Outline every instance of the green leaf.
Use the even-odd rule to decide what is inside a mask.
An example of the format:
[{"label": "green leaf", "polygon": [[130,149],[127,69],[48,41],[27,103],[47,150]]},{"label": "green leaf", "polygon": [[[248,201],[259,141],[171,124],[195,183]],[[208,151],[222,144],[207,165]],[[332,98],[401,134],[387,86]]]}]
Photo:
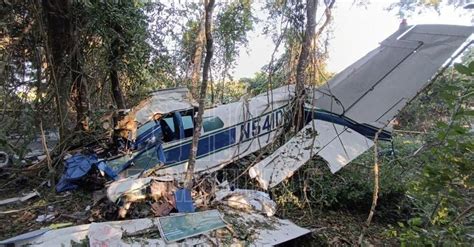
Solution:
[{"label": "green leaf", "polygon": [[454,63],[454,68],[460,73],[466,75],[470,75],[468,76],[472,75],[472,71],[467,67],[461,64],[457,63],[455,65]]},{"label": "green leaf", "polygon": [[422,224],[422,219],[420,217],[416,217],[409,220],[409,225],[414,226],[421,226]]},{"label": "green leaf", "polygon": [[470,71],[472,72],[470,73],[474,72],[474,61],[472,61],[468,64],[470,65],[468,66]]}]

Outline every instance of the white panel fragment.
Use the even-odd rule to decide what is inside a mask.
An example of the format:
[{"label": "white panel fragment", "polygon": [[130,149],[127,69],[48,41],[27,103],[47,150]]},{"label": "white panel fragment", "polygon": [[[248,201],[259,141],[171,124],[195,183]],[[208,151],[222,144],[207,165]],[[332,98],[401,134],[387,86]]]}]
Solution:
[{"label": "white panel fragment", "polygon": [[[263,189],[267,189],[275,186],[287,178],[292,176],[295,171],[297,170],[315,155],[321,155],[327,162],[332,173],[336,172],[352,160],[364,152],[372,146],[373,142],[360,134],[343,126],[319,120],[313,120],[301,130],[291,139],[272,154],[249,169],[249,175],[257,180]],[[314,129],[318,132],[315,133]]]},{"label": "white panel fragment", "polygon": [[339,138],[336,138],[327,145],[321,150],[317,154],[326,160],[332,173],[334,173],[338,171],[344,166],[373,146],[373,141],[350,129],[346,128],[341,134],[340,132]]}]

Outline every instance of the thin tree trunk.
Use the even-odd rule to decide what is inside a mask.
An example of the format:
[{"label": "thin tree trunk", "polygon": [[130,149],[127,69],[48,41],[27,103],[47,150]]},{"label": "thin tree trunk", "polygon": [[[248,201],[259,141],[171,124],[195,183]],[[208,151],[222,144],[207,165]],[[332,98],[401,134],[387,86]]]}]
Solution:
[{"label": "thin tree trunk", "polygon": [[[126,106],[120,84],[118,73],[118,66],[117,64],[120,57],[119,46],[119,41],[117,37],[112,43],[111,45],[111,49],[109,57],[110,69],[109,75],[110,77],[112,96],[115,102],[118,109],[126,109]],[[120,34],[120,29],[115,27],[115,31]]]},{"label": "thin tree trunk", "polygon": [[[38,45],[35,50],[35,57],[36,77],[36,92],[35,103],[35,107],[38,108],[40,103],[42,102],[42,85],[41,87],[42,81],[42,67],[41,69],[42,63],[42,57],[41,50]],[[35,43],[38,44],[38,42]]]},{"label": "thin tree trunk", "polygon": [[210,81],[211,85],[210,83],[211,93],[211,105],[214,106],[215,100],[215,95],[214,82],[212,74],[212,68],[210,68],[209,73],[210,77]]},{"label": "thin tree trunk", "polygon": [[203,68],[203,77],[201,86],[200,90],[199,105],[198,112],[196,118],[194,131],[189,159],[185,179],[185,186],[189,189],[191,189],[193,185],[193,178],[194,170],[196,159],[199,138],[201,134],[202,120],[205,104],[207,86],[209,74],[211,60],[213,55],[213,42],[211,30],[212,15],[214,4],[214,0],[205,0],[205,26],[206,48],[206,55]]},{"label": "thin tree trunk", "polygon": [[84,131],[89,131],[89,111],[90,113],[89,101],[86,82],[83,76],[83,72],[80,57],[82,50],[80,46],[77,24],[71,26],[71,33],[72,41],[71,39],[73,45],[71,51],[71,72],[72,82],[73,88],[71,98],[74,104],[76,111],[76,129]]},{"label": "thin tree trunk", "polygon": [[307,68],[313,39],[314,39],[316,23],[316,13],[318,0],[307,0],[306,9],[306,15],[307,19],[305,32],[297,66],[296,83],[296,102],[294,111],[296,115],[295,116],[295,120],[294,125],[297,130],[301,129],[304,124],[303,108],[304,100],[304,88],[306,73]]},{"label": "thin tree trunk", "polygon": [[225,65],[222,74],[221,93],[220,98],[221,104],[224,104],[224,99],[225,85],[225,81],[227,73],[227,65]]},{"label": "thin tree trunk", "polygon": [[195,40],[196,49],[195,49],[193,57],[193,68],[191,78],[192,88],[192,92],[193,96],[197,97],[198,96],[198,92],[201,67],[202,60],[203,48],[205,40],[205,15],[204,13],[203,17],[200,22],[199,26],[199,30]]},{"label": "thin tree trunk", "polygon": [[376,209],[379,191],[379,170],[378,149],[378,139],[380,134],[383,130],[383,128],[380,128],[376,133],[374,139],[374,165],[373,169],[374,173],[374,188],[373,192],[372,203],[369,213],[368,217],[362,230],[358,240],[359,246],[362,246],[363,239],[366,232],[369,227]]},{"label": "thin tree trunk", "polygon": [[89,100],[87,90],[87,85],[83,77],[82,72],[82,67],[79,60],[78,55],[76,50],[71,57],[71,64],[72,74],[71,72],[73,82],[72,99],[74,103],[76,111],[76,129],[84,131],[89,131],[89,111],[90,113],[89,104]]}]

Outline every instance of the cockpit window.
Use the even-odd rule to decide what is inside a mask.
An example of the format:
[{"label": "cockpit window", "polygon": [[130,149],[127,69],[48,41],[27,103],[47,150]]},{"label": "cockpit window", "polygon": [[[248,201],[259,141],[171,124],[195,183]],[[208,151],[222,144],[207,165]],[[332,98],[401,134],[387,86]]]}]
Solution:
[{"label": "cockpit window", "polygon": [[223,121],[218,117],[214,116],[210,116],[208,117],[204,117],[203,120],[203,126],[204,132],[208,132],[218,129],[225,127]]}]

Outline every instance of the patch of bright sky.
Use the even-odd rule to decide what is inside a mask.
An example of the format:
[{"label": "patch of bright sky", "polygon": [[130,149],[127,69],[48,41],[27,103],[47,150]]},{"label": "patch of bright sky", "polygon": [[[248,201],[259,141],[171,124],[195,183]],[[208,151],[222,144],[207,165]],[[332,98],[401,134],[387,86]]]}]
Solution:
[{"label": "patch of bright sky", "polygon": [[[339,72],[363,56],[371,50],[377,47],[379,43],[399,28],[400,19],[395,12],[386,10],[392,1],[386,0],[372,0],[370,4],[366,6],[353,6],[353,0],[338,0],[333,11],[334,21],[332,26],[333,30],[333,38],[330,42],[328,68],[330,72]],[[257,24],[256,29],[249,34],[249,41],[248,48],[242,48],[234,72],[234,76],[236,79],[244,77],[251,77],[270,61],[271,55],[275,47],[270,38],[261,34],[262,30],[262,24]],[[433,10],[425,10],[421,13],[416,13],[406,19],[409,25],[420,24],[443,24],[472,25],[473,15],[474,11],[461,8],[456,8],[452,6],[442,6],[440,14]]]}]

